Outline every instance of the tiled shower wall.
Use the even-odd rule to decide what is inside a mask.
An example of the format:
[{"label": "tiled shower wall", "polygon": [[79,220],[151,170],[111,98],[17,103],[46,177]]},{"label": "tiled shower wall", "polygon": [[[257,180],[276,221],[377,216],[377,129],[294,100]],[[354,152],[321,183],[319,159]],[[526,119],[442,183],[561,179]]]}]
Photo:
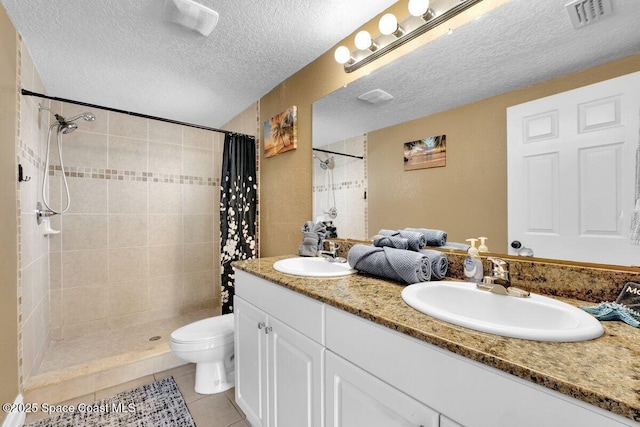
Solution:
[{"label": "tiled shower wall", "polygon": [[[315,151],[314,154],[323,160],[333,156],[335,164],[333,171],[333,189],[335,193],[335,203],[338,214],[333,221],[339,237],[363,240],[367,239],[367,232],[366,174],[366,135],[367,134],[332,143],[319,148],[330,151],[364,157],[365,159],[360,159]],[[320,167],[320,163],[317,159],[313,159],[314,174],[313,179],[313,221],[324,215],[323,210],[333,205],[333,198],[329,191],[328,170],[324,170]]]},{"label": "tiled shower wall", "polygon": [[[71,206],[68,212],[52,219],[52,228],[62,230],[50,240],[51,309],[51,335],[54,340],[76,337],[105,328],[120,328],[203,309],[220,312],[219,261],[219,181],[224,134],[101,110],[90,110],[97,118],[92,122],[78,120],[78,130],[63,136],[63,159],[71,196]],[[50,193],[53,205],[59,207],[66,203],[60,168],[51,177]],[[67,117],[86,111],[85,107],[54,102],[52,108]],[[51,149],[52,164],[58,165],[57,154]]]},{"label": "tiled shower wall", "polygon": [[[47,106],[48,102],[36,98],[20,96],[16,144],[17,162],[23,166],[24,175],[31,180],[18,184],[19,230],[19,281],[18,285],[20,370],[20,378],[21,384],[36,371],[48,346],[50,334],[49,325],[50,308],[49,299],[49,249],[48,238],[44,237],[37,223],[36,211],[36,203],[42,200],[40,191],[44,170],[44,162],[49,118],[47,114],[39,114],[38,103]],[[38,73],[22,40],[18,49],[20,67],[18,71],[19,79],[17,90],[24,88],[43,93],[44,89]]]}]

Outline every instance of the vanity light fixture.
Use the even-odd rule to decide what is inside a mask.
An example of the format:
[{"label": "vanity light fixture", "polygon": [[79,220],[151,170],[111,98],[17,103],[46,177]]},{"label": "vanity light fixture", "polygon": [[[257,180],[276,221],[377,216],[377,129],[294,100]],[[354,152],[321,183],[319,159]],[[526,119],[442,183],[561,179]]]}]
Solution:
[{"label": "vanity light fixture", "polygon": [[425,22],[435,17],[435,13],[430,7],[430,0],[409,0],[408,9],[409,13],[413,16],[422,18]]},{"label": "vanity light fixture", "polygon": [[345,72],[349,73],[354,71],[421,35],[438,25],[448,20],[481,0],[461,0],[453,6],[451,0],[408,0],[408,7],[409,15],[400,23],[395,15],[388,13],[382,16],[379,22],[380,35],[374,39],[368,31],[362,30],[356,34],[354,42],[356,48],[353,52],[346,46],[340,46],[335,50],[334,57],[339,64],[343,64]]},{"label": "vanity light fixture", "polygon": [[371,34],[367,31],[364,30],[357,33],[354,40],[355,46],[360,50],[368,50],[374,52],[378,47],[372,39]]},{"label": "vanity light fixture", "polygon": [[387,13],[380,18],[379,24],[379,28],[380,32],[384,35],[393,35],[398,38],[404,35],[404,30],[399,26],[397,18],[391,13]]}]

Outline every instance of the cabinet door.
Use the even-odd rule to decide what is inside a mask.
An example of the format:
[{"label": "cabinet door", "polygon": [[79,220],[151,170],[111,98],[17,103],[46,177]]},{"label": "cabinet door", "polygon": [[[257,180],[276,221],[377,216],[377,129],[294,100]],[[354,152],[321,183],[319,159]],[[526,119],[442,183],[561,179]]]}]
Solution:
[{"label": "cabinet door", "polygon": [[252,426],[259,426],[266,425],[267,397],[267,387],[266,376],[267,368],[266,337],[265,330],[267,318],[265,313],[245,301],[241,298],[236,296],[234,300],[235,342],[235,359],[236,379],[235,394],[237,403],[246,415],[248,420]]},{"label": "cabinet door", "polygon": [[440,414],[370,374],[327,350],[326,355],[326,427],[359,427],[363,426],[372,427],[438,427]]},{"label": "cabinet door", "polygon": [[267,346],[268,350],[269,378],[269,427],[321,427],[323,423],[322,399],[323,393],[323,361],[324,347],[270,316],[269,322]]}]

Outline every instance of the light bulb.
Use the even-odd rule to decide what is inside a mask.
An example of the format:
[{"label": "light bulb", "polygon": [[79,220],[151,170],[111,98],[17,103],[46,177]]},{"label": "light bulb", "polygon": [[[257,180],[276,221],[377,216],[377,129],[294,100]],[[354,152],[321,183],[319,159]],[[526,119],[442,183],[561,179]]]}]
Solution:
[{"label": "light bulb", "polygon": [[408,7],[409,13],[413,16],[419,17],[425,14],[429,8],[429,0],[409,0]]},{"label": "light bulb", "polygon": [[381,33],[385,35],[389,35],[395,33],[398,28],[398,22],[396,16],[391,13],[387,13],[380,18],[379,25],[379,29]]},{"label": "light bulb", "polygon": [[368,31],[364,30],[363,30],[359,32],[358,32],[355,37],[355,45],[358,49],[363,50],[368,49],[370,48],[372,44],[372,40],[371,36]]},{"label": "light bulb", "polygon": [[351,53],[347,47],[345,46],[339,46],[335,51],[334,56],[335,60],[340,64],[344,64],[350,61],[351,59]]}]

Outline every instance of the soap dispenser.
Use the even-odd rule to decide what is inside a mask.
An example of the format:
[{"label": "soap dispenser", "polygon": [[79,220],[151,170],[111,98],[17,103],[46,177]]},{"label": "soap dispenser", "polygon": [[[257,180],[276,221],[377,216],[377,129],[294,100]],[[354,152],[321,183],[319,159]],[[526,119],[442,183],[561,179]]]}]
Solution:
[{"label": "soap dispenser", "polygon": [[478,250],[475,246],[477,239],[467,239],[466,241],[470,243],[470,247],[468,250],[468,255],[464,261],[464,274],[467,280],[474,282],[478,284],[481,282],[484,275],[482,262]]},{"label": "soap dispenser", "polygon": [[480,244],[478,247],[478,251],[482,253],[487,252],[489,252],[489,250],[487,246],[486,245],[486,241],[489,239],[486,237],[478,237],[479,241],[480,239]]}]

